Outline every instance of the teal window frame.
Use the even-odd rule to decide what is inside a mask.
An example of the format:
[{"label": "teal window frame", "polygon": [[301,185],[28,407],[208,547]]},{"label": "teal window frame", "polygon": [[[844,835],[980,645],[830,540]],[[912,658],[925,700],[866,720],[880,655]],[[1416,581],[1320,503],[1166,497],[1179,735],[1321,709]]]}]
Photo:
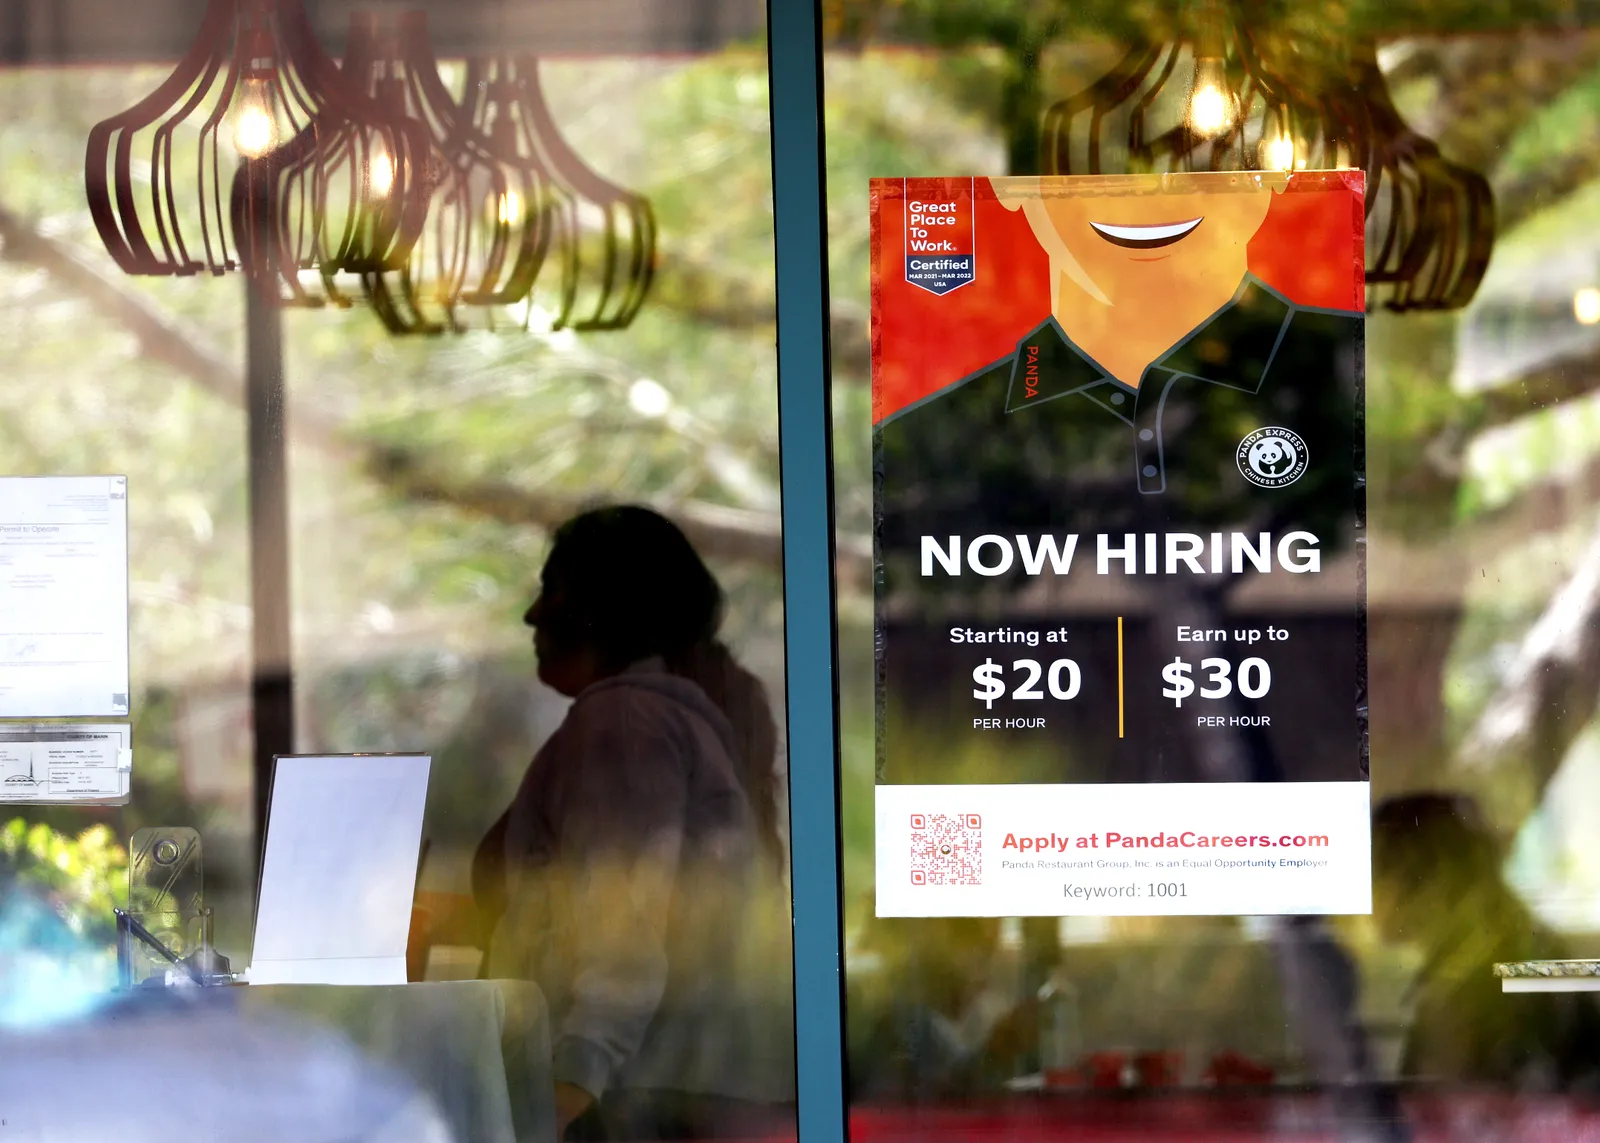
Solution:
[{"label": "teal window frame", "polygon": [[800,1143],[841,1143],[847,1136],[839,828],[839,765],[827,227],[820,7],[811,0],[768,0],[768,45],[775,244],[784,585],[798,1121]]}]

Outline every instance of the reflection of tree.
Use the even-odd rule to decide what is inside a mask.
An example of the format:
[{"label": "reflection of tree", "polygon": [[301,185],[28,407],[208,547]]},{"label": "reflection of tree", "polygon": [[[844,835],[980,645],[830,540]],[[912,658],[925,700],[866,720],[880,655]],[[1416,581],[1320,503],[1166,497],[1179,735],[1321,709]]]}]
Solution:
[{"label": "reflection of tree", "polygon": [[[665,249],[661,255],[661,267],[652,286],[651,304],[724,329],[770,333],[776,329],[776,300],[771,280],[728,265],[704,263]],[[851,384],[866,384],[870,373],[870,316],[860,307],[835,298],[832,306],[830,336],[831,363],[835,378]]]},{"label": "reflection of tree", "polygon": [[[506,524],[553,527],[583,508],[586,497],[547,493],[507,481],[467,476],[423,451],[364,439],[351,428],[302,404],[291,405],[291,428],[297,439],[349,460],[399,495],[489,517]],[[136,338],[142,354],[171,368],[195,385],[237,407],[242,404],[244,391],[242,371],[207,346],[205,336],[162,313],[157,306],[91,267],[69,248],[45,235],[0,205],[0,234],[8,258],[43,268]],[[756,563],[775,569],[781,564],[781,531],[776,514],[688,500],[664,508],[709,557]],[[845,540],[840,554],[857,579],[866,545]]]},{"label": "reflection of tree", "polygon": [[1594,716],[1600,696],[1600,541],[1598,537],[1583,555],[1574,574],[1554,596],[1522,642],[1502,684],[1482,712],[1463,746],[1459,764],[1466,771],[1514,765],[1525,774],[1535,790],[1549,784],[1573,743]]},{"label": "reflection of tree", "polygon": [[46,825],[16,818],[0,826],[0,886],[14,876],[18,885],[41,896],[68,927],[89,946],[108,947],[116,931],[111,908],[126,896],[128,859],[126,851],[116,842],[110,829],[104,825],[91,826],[74,837]]}]

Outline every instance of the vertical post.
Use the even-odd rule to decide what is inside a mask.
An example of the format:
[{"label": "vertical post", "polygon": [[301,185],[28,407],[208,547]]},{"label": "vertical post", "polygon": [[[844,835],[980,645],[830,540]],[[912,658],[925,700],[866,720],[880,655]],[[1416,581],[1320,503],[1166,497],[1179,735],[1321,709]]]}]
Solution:
[{"label": "vertical post", "polygon": [[820,10],[814,0],[768,0],[768,43],[774,207],[787,690],[799,1138],[804,1143],[830,1143],[846,1136],[840,889],[839,881],[837,683],[829,328],[820,27]]},{"label": "vertical post", "polygon": [[258,282],[246,274],[246,406],[252,620],[252,679],[254,818],[256,848],[263,846],[268,790],[274,755],[292,752],[294,745],[286,427],[281,304],[272,290],[276,284],[270,277]]}]

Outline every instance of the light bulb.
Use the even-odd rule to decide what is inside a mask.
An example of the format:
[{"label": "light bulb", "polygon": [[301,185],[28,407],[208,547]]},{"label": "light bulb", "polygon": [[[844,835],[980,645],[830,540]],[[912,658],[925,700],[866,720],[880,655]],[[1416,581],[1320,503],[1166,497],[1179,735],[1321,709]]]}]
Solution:
[{"label": "light bulb", "polygon": [[1191,101],[1190,120],[1192,127],[1199,133],[1207,135],[1217,134],[1228,126],[1229,118],[1226,98],[1220,88],[1213,84],[1207,84],[1197,89]]},{"label": "light bulb", "polygon": [[233,138],[236,151],[248,158],[259,158],[275,146],[277,139],[277,123],[270,109],[270,96],[265,83],[259,80],[247,80],[244,85],[233,119]]},{"label": "light bulb", "polygon": [[1190,103],[1188,117],[1191,129],[1202,136],[1219,134],[1230,126],[1233,117],[1230,98],[1226,85],[1226,79],[1219,59],[1202,59],[1196,65],[1195,86]]},{"label": "light bulb", "polygon": [[1573,297],[1573,310],[1575,319],[1582,325],[1594,325],[1600,322],[1600,288],[1585,286],[1575,291]]},{"label": "light bulb", "polygon": [[500,223],[509,225],[520,221],[523,213],[523,201],[520,195],[514,190],[509,190],[498,196],[496,214]]},{"label": "light bulb", "polygon": [[374,146],[370,155],[369,162],[368,182],[372,191],[379,196],[387,195],[392,188],[396,177],[396,170],[394,161],[382,146]]},{"label": "light bulb", "polygon": [[[1294,140],[1286,133],[1262,141],[1263,164],[1267,169],[1288,171],[1296,168],[1296,151]],[[1300,166],[1304,167],[1304,161],[1300,160]]]}]

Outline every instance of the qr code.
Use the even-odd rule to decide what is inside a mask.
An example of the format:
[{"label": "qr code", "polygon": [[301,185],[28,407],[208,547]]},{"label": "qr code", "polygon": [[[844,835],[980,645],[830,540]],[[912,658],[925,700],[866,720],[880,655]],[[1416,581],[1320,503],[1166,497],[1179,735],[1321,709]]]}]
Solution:
[{"label": "qr code", "polygon": [[981,817],[976,814],[912,814],[911,819],[911,880],[913,885],[978,885],[982,883]]}]

